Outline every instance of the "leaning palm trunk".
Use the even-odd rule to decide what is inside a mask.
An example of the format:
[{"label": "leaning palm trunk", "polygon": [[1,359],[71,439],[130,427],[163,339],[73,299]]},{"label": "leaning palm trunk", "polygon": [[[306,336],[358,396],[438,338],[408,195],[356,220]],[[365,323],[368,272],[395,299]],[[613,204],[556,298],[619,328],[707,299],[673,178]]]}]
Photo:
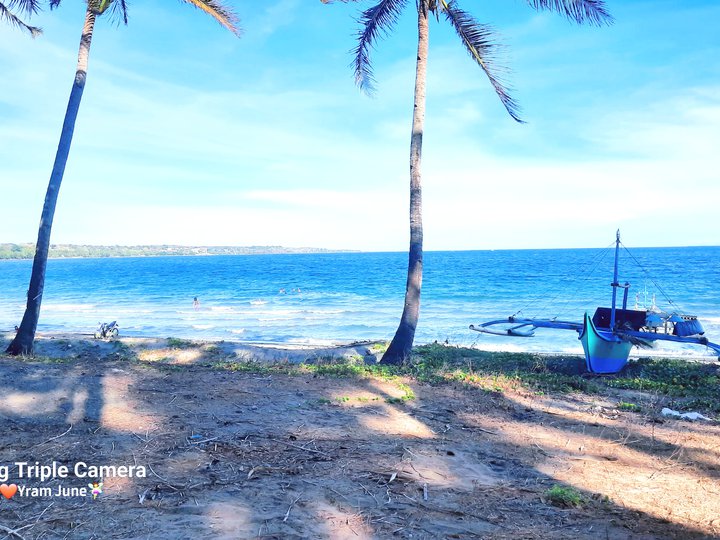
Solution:
[{"label": "leaning palm trunk", "polygon": [[405,361],[410,355],[419,318],[423,262],[422,190],[421,181],[421,160],[424,125],[426,93],[426,79],[429,39],[428,10],[426,0],[424,0],[418,10],[418,45],[414,104],[410,156],[410,241],[408,271],[404,307],[399,326],[389,347],[380,362],[390,364],[399,364]]},{"label": "leaning palm trunk", "polygon": [[79,107],[85,84],[89,53],[96,15],[87,9],[80,45],[77,69],[69,100],[54,164],[44,202],[28,292],[26,309],[18,332],[6,352],[16,355],[32,353],[43,293],[52,225],[59,191],[68,157]]}]

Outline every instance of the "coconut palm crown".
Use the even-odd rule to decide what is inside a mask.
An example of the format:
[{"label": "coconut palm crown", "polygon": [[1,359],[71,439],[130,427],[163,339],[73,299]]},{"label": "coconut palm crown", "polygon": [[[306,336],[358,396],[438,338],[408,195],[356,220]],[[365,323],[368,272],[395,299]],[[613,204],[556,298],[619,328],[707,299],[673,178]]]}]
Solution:
[{"label": "coconut palm crown", "polygon": [[[418,18],[418,31],[415,93],[410,151],[410,242],[408,272],[404,307],[399,326],[381,362],[395,364],[404,362],[410,354],[419,317],[420,293],[422,283],[423,249],[421,157],[425,110],[427,61],[429,44],[429,19],[432,14],[438,21],[441,14],[453,28],[472,59],[484,72],[502,104],[513,119],[520,122],[519,107],[502,78],[505,69],[496,65],[497,48],[493,29],[477,21],[472,15],[460,8],[456,0],[414,0]],[[362,12],[358,20],[360,27],[357,37],[357,44],[353,51],[353,64],[356,84],[367,93],[373,93],[375,83],[370,56],[378,40],[391,32],[403,11],[410,4],[409,0],[382,0]],[[558,12],[577,24],[587,23],[598,26],[611,23],[612,19],[605,7],[603,0],[525,0],[533,9]],[[337,0],[346,3],[359,0]],[[332,3],[332,0],[320,0],[324,3]]]},{"label": "coconut palm crown", "polygon": [[43,32],[40,28],[28,24],[19,16],[29,17],[37,13],[40,8],[38,0],[11,0],[4,2],[0,2],[0,20],[4,20],[11,25],[29,33],[34,38]]},{"label": "coconut palm crown", "polygon": [[[497,44],[494,40],[494,31],[490,26],[479,22],[470,14],[459,7],[456,0],[416,0],[417,10],[432,13],[437,19],[441,13],[452,26],[471,57],[485,73],[498,96],[512,118],[520,122],[518,103],[511,96],[500,75],[505,69],[496,65]],[[357,46],[353,49],[354,59],[353,63],[356,83],[364,92],[373,93],[375,89],[375,82],[370,57],[370,53],[378,39],[390,33],[409,0],[382,0],[372,7],[362,12],[359,19],[361,29],[358,34]],[[559,12],[570,20],[580,24],[586,23],[596,25],[610,24],[613,19],[606,9],[603,0],[527,0],[528,4],[536,10],[547,10]],[[338,0],[344,3],[356,2],[360,0]],[[332,3],[332,0],[320,0],[324,3]]]}]

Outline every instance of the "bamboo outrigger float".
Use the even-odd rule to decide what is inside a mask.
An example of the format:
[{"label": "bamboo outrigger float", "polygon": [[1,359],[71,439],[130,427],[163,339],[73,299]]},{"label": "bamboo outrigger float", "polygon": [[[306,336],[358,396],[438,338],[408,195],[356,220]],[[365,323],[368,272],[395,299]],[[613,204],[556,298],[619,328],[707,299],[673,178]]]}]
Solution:
[{"label": "bamboo outrigger float", "polygon": [[[670,314],[661,312],[654,307],[647,309],[627,309],[629,283],[621,285],[618,281],[618,260],[620,244],[620,232],[616,232],[614,269],[611,307],[598,307],[592,318],[586,312],[582,322],[559,321],[554,319],[523,318],[512,316],[505,319],[489,321],[478,326],[470,325],[470,329],[482,333],[504,336],[521,337],[533,337],[536,329],[546,328],[576,331],[583,346],[587,368],[591,373],[606,374],[616,373],[622,370],[626,364],[633,345],[648,346],[656,341],[666,341],[705,346],[713,350],[720,357],[720,345],[712,342],[704,335],[704,329],[696,317],[674,313]],[[617,307],[617,289],[624,289],[622,308]]]}]

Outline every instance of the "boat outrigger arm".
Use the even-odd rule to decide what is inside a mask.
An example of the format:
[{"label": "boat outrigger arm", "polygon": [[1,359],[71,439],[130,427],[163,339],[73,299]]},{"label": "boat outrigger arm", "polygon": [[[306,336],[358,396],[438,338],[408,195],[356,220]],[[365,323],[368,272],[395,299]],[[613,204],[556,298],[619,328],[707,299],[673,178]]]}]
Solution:
[{"label": "boat outrigger arm", "polygon": [[[583,345],[588,371],[595,373],[617,373],[626,365],[632,345],[647,346],[656,341],[665,341],[705,346],[713,350],[720,357],[720,344],[711,342],[705,335],[701,323],[693,316],[663,313],[654,307],[649,309],[627,309],[627,301],[629,284],[620,285],[618,281],[618,258],[620,242],[620,235],[618,230],[616,237],[613,290],[611,307],[598,307],[591,319],[586,312],[582,322],[563,321],[552,319],[521,318],[515,316],[491,321],[477,325],[470,325],[469,329],[482,333],[502,336],[521,337],[534,337],[536,328],[544,328],[576,331]],[[622,308],[617,307],[617,288],[624,289]]]},{"label": "boat outrigger arm", "polygon": [[[583,327],[582,323],[571,322],[567,321],[558,321],[554,319],[547,320],[519,318],[512,316],[505,319],[490,321],[477,326],[471,324],[469,328],[478,332],[502,336],[523,337],[534,337],[536,328],[542,328],[563,329],[581,331]],[[501,330],[493,329],[492,326],[509,323],[514,325],[509,328],[506,328]]]}]

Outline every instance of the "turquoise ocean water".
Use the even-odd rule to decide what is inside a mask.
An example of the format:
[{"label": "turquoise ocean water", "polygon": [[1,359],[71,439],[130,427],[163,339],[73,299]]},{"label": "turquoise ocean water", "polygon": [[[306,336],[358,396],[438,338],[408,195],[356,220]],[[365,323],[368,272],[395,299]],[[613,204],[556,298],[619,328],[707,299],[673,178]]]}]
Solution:
[{"label": "turquoise ocean water", "polygon": [[[327,254],[50,260],[39,328],[41,332],[92,332],[100,321],[118,320],[123,335],[235,340],[251,342],[320,344],[392,338],[402,309],[407,258],[405,253],[350,253]],[[472,345],[488,350],[560,352],[581,352],[575,332],[539,330],[536,338],[505,338],[480,335],[468,329],[468,325],[521,312],[523,316],[556,317],[580,321],[583,313],[610,304],[613,249],[598,249],[426,252],[421,314],[415,343],[447,340],[450,344]],[[692,247],[688,248],[642,248],[621,252],[620,280],[631,282],[628,306],[651,303],[654,293],[659,307],[700,316],[710,338],[720,342],[720,247]],[[31,261],[0,261],[0,331],[10,331],[22,317]],[[676,354],[710,355],[705,349],[663,345],[663,350]],[[200,306],[193,307],[193,297],[199,298]],[[668,307],[665,294],[675,303]]]}]

